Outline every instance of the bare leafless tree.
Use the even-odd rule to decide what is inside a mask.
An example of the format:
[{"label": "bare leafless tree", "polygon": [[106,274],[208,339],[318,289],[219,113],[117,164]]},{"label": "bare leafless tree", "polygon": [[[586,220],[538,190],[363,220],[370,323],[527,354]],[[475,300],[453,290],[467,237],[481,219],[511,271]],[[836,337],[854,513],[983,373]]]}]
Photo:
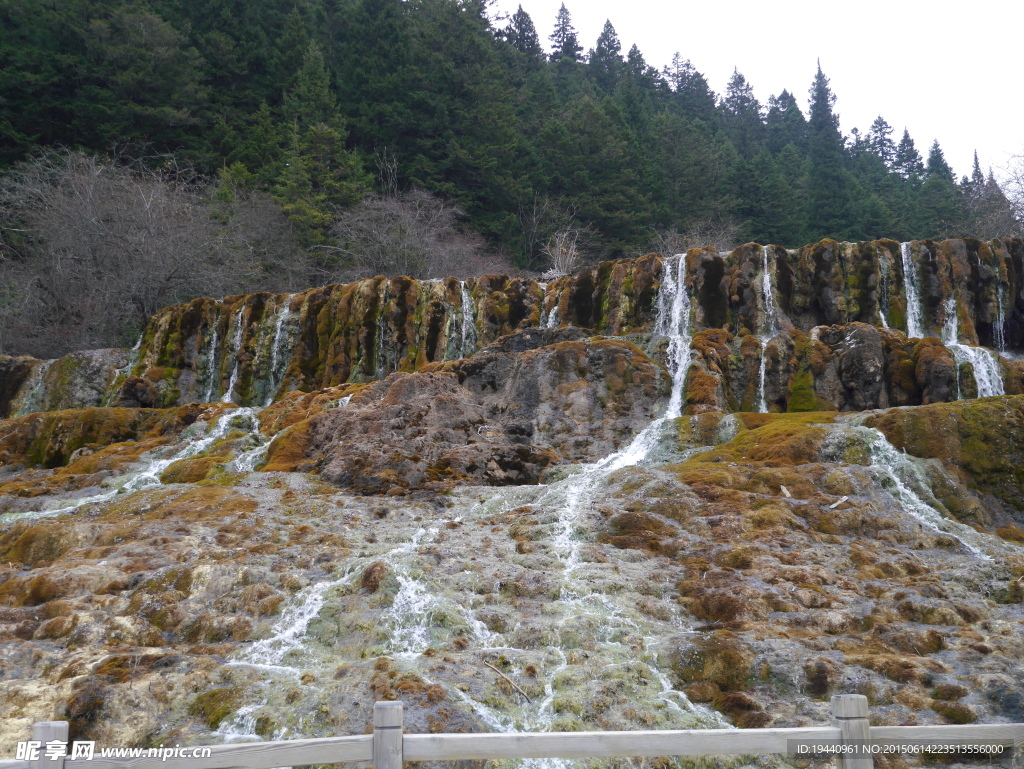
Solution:
[{"label": "bare leafless tree", "polygon": [[505,260],[489,253],[482,237],[459,226],[464,213],[458,207],[422,190],[411,190],[406,192],[371,196],[341,214],[330,229],[335,244],[324,249],[335,257],[334,265],[328,264],[327,278],[341,281],[376,275],[405,275],[418,278],[438,278],[451,275],[466,277],[491,272],[505,272],[511,267]]},{"label": "bare leafless tree", "polygon": [[1012,234],[1019,237],[1024,235],[1024,154],[1019,154],[1012,157],[1003,171],[1004,182],[1001,186],[1001,190],[1005,196],[1014,224],[1014,230]]},{"label": "bare leafless tree", "polygon": [[543,253],[547,256],[549,268],[543,275],[544,280],[550,280],[573,273],[579,269],[584,263],[585,259],[581,241],[581,229],[567,227],[557,230],[548,240],[543,249]]},{"label": "bare leafless tree", "polygon": [[697,219],[681,231],[674,228],[657,232],[651,242],[652,249],[660,254],[671,255],[685,252],[690,249],[711,246],[721,252],[730,251],[740,245],[741,226],[729,218]]},{"label": "bare leafless tree", "polygon": [[276,226],[273,204],[260,196],[239,197],[213,204],[207,187],[192,174],[170,166],[159,172],[140,165],[131,167],[79,152],[65,151],[44,155],[16,168],[0,182],[0,224],[3,234],[0,258],[0,352],[53,357],[71,350],[128,344],[151,314],[166,305],[200,296],[233,293],[263,285],[283,261],[285,221]]}]

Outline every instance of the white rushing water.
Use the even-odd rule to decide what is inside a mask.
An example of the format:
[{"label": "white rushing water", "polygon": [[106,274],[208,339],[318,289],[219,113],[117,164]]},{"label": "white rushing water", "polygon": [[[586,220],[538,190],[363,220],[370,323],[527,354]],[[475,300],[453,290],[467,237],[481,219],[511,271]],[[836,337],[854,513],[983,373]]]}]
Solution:
[{"label": "white rushing water", "polygon": [[215,319],[206,358],[207,376],[207,385],[203,401],[207,403],[212,402],[214,395],[216,385],[219,378],[219,368],[217,359],[218,347],[218,332],[216,320]]},{"label": "white rushing water", "polygon": [[956,378],[957,392],[957,400],[962,397],[959,379],[959,366],[967,361],[972,365],[978,397],[988,397],[1006,394],[1001,374],[1001,367],[997,354],[987,349],[958,343],[959,336],[955,297],[951,296],[945,304],[946,319],[942,333],[942,341],[953,353],[957,366]]},{"label": "white rushing water", "polygon": [[882,432],[876,429],[857,425],[842,425],[832,440],[839,441],[838,452],[835,445],[831,450],[837,457],[842,455],[842,446],[851,441],[860,443],[867,448],[870,461],[869,469],[881,487],[896,500],[902,510],[928,528],[952,537],[957,540],[969,551],[981,560],[992,560],[983,550],[990,544],[990,539],[969,526],[947,518],[937,509],[938,503],[935,499],[920,460],[910,457],[893,446]]},{"label": "white rushing water", "polygon": [[[297,678],[302,671],[296,664],[301,658],[309,625],[319,614],[325,603],[331,590],[351,583],[356,573],[354,569],[349,569],[338,579],[315,583],[298,592],[273,625],[267,638],[253,642],[236,658],[228,661],[227,665],[257,668],[272,674],[283,674],[290,679]],[[263,739],[256,732],[256,713],[269,704],[270,693],[277,679],[260,681],[260,701],[242,707],[229,719],[223,720],[214,733],[226,743],[244,741],[259,741]],[[271,738],[276,739],[284,735],[276,735]]]},{"label": "white rushing water", "polygon": [[272,347],[270,370],[268,376],[268,387],[264,405],[268,406],[272,404],[279,388],[283,382],[289,360],[285,349],[289,336],[285,333],[286,323],[289,319],[291,314],[290,304],[293,294],[288,294],[284,301],[282,307],[278,310]]},{"label": "white rushing water", "polygon": [[188,428],[181,436],[184,444],[172,453],[166,456],[145,461],[122,476],[105,482],[104,486],[98,487],[96,493],[69,500],[60,500],[50,503],[55,506],[38,511],[0,515],[0,522],[29,518],[52,517],[73,511],[83,505],[106,502],[121,494],[131,493],[161,484],[160,476],[173,462],[194,457],[209,449],[233,428],[251,433],[258,432],[259,425],[255,409],[239,408],[224,412],[211,424],[198,422]]},{"label": "white rushing water", "polygon": [[144,332],[139,334],[139,336],[130,351],[124,365],[116,370],[107,389],[101,402],[101,407],[107,407],[111,406],[120,389],[121,377],[130,376],[133,368],[138,364]]},{"label": "white rushing water", "polygon": [[918,274],[911,255],[911,245],[908,241],[900,244],[904,279],[904,287],[906,303],[906,316],[907,334],[909,338],[923,338],[925,334],[923,321]]},{"label": "white rushing water", "polygon": [[464,280],[460,281],[461,289],[461,324],[460,337],[459,358],[465,358],[473,354],[476,350],[477,338],[475,322],[475,309],[471,295]]},{"label": "white rushing water", "polygon": [[389,296],[389,290],[386,285],[381,299],[380,312],[378,316],[377,321],[375,344],[375,374],[377,379],[384,379],[388,371],[385,353],[385,341],[387,336],[386,319],[386,307]]},{"label": "white rushing water", "polygon": [[12,417],[18,417],[44,410],[46,395],[46,379],[51,369],[58,360],[45,360],[35,366],[26,383],[21,388],[22,395],[17,398],[12,405],[11,410]]},{"label": "white rushing water", "polygon": [[768,407],[766,396],[766,367],[767,345],[775,335],[777,329],[776,322],[776,315],[769,259],[769,246],[762,246],[763,263],[762,272],[762,299],[764,319],[764,330],[760,336],[761,348],[757,402],[757,410],[761,413],[768,413]]},{"label": "white rushing water", "polygon": [[1000,282],[997,287],[997,320],[994,329],[994,333],[997,349],[1001,353],[1005,353],[1007,348],[1006,343],[1005,324],[1006,326],[1005,300],[1006,286]]},{"label": "white rushing water", "polygon": [[245,308],[244,303],[238,311],[234,328],[232,354],[234,361],[232,372],[230,376],[228,389],[222,400],[226,402],[234,402],[235,397],[234,390],[238,380],[240,369],[240,363],[239,354],[241,350],[243,338],[243,319]]},{"label": "white rushing water", "polygon": [[888,319],[888,315],[890,303],[890,287],[891,279],[888,259],[879,254],[880,291],[879,304],[879,317],[883,328],[889,329]]},{"label": "white rushing water", "polygon": [[543,328],[552,329],[559,327],[559,311],[558,302],[560,299],[560,294],[556,299],[550,314],[547,318],[546,323],[543,324]]}]

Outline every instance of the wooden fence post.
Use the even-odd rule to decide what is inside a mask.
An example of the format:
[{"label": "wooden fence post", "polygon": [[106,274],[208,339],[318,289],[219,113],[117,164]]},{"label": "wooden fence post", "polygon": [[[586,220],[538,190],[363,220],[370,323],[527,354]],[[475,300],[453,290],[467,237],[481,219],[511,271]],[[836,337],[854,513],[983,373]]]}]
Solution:
[{"label": "wooden fence post", "polygon": [[[870,726],[868,718],[868,704],[865,695],[833,695],[831,702],[834,725],[840,729],[842,744],[854,742],[866,747],[870,742]],[[849,755],[838,754],[837,769],[873,769],[873,757],[869,752]]]},{"label": "wooden fence post", "polygon": [[374,708],[373,757],[374,769],[403,769],[403,704],[399,702],[376,702]]},{"label": "wooden fence post", "polygon": [[60,756],[55,760],[50,760],[45,757],[46,743],[55,741],[63,743],[65,751],[71,749],[68,744],[69,728],[68,722],[60,721],[34,722],[31,739],[41,743],[38,758],[30,763],[31,769],[64,769],[65,756]]}]

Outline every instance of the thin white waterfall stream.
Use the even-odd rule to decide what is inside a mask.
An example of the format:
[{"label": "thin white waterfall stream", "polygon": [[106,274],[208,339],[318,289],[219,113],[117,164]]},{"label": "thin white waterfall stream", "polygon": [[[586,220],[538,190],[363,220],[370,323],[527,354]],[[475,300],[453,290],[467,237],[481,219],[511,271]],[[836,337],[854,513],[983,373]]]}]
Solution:
[{"label": "thin white waterfall stream", "polygon": [[188,428],[182,435],[185,444],[169,455],[159,458],[152,459],[133,469],[124,475],[111,480],[99,488],[98,493],[69,500],[59,500],[56,507],[37,511],[0,515],[0,523],[27,518],[52,517],[72,511],[84,505],[105,502],[120,494],[130,493],[161,485],[160,475],[171,465],[177,461],[194,457],[212,447],[215,442],[225,437],[231,428],[258,433],[259,424],[255,409],[239,408],[224,412],[211,424],[198,422]]},{"label": "thin white waterfall stream", "polygon": [[997,349],[1001,353],[1006,353],[1006,338],[1005,327],[1006,323],[1005,304],[1005,297],[1006,287],[1000,282],[997,287],[997,320],[994,329],[994,333]]},{"label": "thin white waterfall stream", "polygon": [[939,511],[926,475],[921,466],[921,462],[909,456],[892,445],[881,431],[856,424],[841,425],[831,440],[835,443],[830,451],[838,457],[843,455],[843,446],[850,441],[855,441],[866,447],[870,461],[869,469],[880,486],[896,500],[902,510],[930,529],[950,536],[957,540],[970,552],[981,560],[992,560],[985,551],[997,547],[1005,549],[1006,544],[957,521],[949,519]]},{"label": "thin white waterfall stream", "polygon": [[208,371],[207,375],[208,383],[203,402],[212,402],[214,395],[216,385],[219,378],[219,368],[217,364],[218,340],[218,331],[216,322],[215,320],[210,343],[207,355],[206,364]]},{"label": "thin white waterfall stream", "polygon": [[[329,591],[350,584],[357,572],[350,568],[338,579],[316,583],[301,590],[282,612],[281,616],[274,624],[267,638],[253,642],[235,659],[227,661],[227,665],[252,667],[273,673],[284,674],[290,678],[297,677],[301,672],[300,668],[287,664],[293,656],[301,654],[309,624],[317,617],[327,600]],[[260,684],[261,701],[244,706],[237,711],[231,719],[225,719],[213,733],[228,743],[242,741],[263,740],[256,732],[256,713],[269,703],[268,689],[274,685],[274,681],[265,681]],[[272,735],[274,739],[284,737],[284,733]]]},{"label": "thin white waterfall stream", "polygon": [[272,347],[270,371],[268,377],[268,391],[263,405],[267,406],[271,405],[284,379],[285,371],[281,370],[283,362],[287,361],[284,348],[287,341],[287,336],[284,332],[286,323],[290,317],[291,312],[290,305],[293,294],[288,294],[277,316]]},{"label": "thin white waterfall stream", "polygon": [[904,287],[906,302],[906,316],[907,334],[909,338],[923,338],[925,334],[923,322],[919,283],[917,271],[912,259],[910,242],[905,242],[900,245],[904,281]]},{"label": "thin white waterfall stream", "polygon": [[766,356],[767,344],[776,334],[776,316],[769,259],[769,246],[762,246],[763,263],[762,274],[762,297],[764,320],[764,330],[760,337],[761,347],[757,403],[757,411],[763,413],[768,413],[765,382],[766,378]]},{"label": "thin white waterfall stream", "polygon": [[241,350],[243,338],[242,327],[245,308],[244,305],[238,309],[234,330],[232,354],[234,361],[232,372],[230,376],[228,389],[225,394],[222,400],[229,402],[234,402],[234,389],[238,380],[240,369],[240,365],[239,354]]},{"label": "thin white waterfall stream", "polygon": [[890,304],[890,286],[891,280],[889,264],[888,260],[883,256],[879,254],[880,291],[878,315],[883,328],[889,329],[888,315]]},{"label": "thin white waterfall stream", "polygon": [[58,360],[47,360],[39,363],[33,370],[26,385],[20,389],[24,394],[14,401],[11,411],[12,417],[18,417],[43,410],[46,393],[46,379],[51,369]]},{"label": "thin white waterfall stream", "polygon": [[[133,368],[137,365],[144,333],[140,333],[135,343],[129,352],[128,356],[124,365],[116,370],[111,383],[117,384],[121,376],[130,376]],[[112,405],[115,397],[119,391],[119,387],[108,387],[101,402],[102,407],[108,407]]]},{"label": "thin white waterfall stream", "polygon": [[464,359],[476,351],[477,338],[475,322],[475,309],[471,295],[464,280],[460,281],[461,289],[461,323],[459,357]]},{"label": "thin white waterfall stream", "polygon": [[958,322],[955,299],[952,295],[945,304],[946,319],[942,333],[942,341],[953,353],[958,369],[956,373],[957,399],[962,397],[959,379],[959,366],[966,362],[971,363],[977,388],[977,397],[988,397],[1006,394],[1001,374],[1001,367],[997,354],[987,349],[958,343]]}]

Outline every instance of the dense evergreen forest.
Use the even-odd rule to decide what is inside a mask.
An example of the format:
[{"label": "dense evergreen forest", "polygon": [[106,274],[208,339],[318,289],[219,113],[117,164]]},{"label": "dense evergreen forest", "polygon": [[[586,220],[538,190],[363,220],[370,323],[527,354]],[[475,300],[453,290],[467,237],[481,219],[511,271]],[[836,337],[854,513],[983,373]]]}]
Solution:
[{"label": "dense evergreen forest", "polygon": [[[205,292],[266,288],[279,290],[376,271],[429,275],[505,264],[539,272],[591,260],[712,242],[755,240],[793,247],[825,237],[846,239],[1005,235],[1021,227],[1012,205],[976,160],[970,175],[957,180],[937,142],[923,152],[880,117],[865,131],[842,136],[827,75],[812,72],[806,114],[801,90],[783,92],[760,104],[744,76],[736,71],[723,95],[715,94],[683,51],[661,72],[648,64],[637,46],[624,53],[611,22],[587,51],[564,5],[547,39],[522,9],[509,19],[493,20],[483,0],[5,0],[0,5],[0,167],[4,174],[2,247],[6,293],[0,311],[25,313],[30,300],[75,321],[52,287],[32,298],[24,286],[40,278],[39,254],[71,253],[98,220],[125,219],[124,205],[101,216],[72,211],[77,200],[101,207],[119,196],[163,201],[162,236],[145,235],[152,270],[174,261],[167,278],[139,274],[148,289],[125,300],[124,317],[140,318],[157,304]],[[83,278],[69,258],[61,269],[77,297]],[[149,205],[121,229],[151,226],[155,208]],[[195,267],[217,253],[211,278]],[[94,237],[116,251],[108,228]],[[56,221],[74,230],[58,237],[50,230]],[[181,220],[191,220],[188,238],[174,229]],[[195,220],[199,200],[207,212],[201,226]],[[181,269],[181,252],[199,255]],[[176,244],[161,251],[159,237]],[[114,331],[90,332],[97,341]]]}]

